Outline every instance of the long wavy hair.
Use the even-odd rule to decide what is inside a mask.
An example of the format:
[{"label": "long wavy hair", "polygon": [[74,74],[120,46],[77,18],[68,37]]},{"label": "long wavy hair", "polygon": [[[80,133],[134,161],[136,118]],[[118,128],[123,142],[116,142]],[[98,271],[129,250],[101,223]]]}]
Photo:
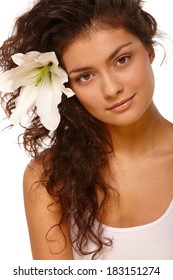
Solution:
[{"label": "long wavy hair", "polygon": [[[42,161],[43,167],[43,173],[40,180],[42,180],[49,194],[55,197],[58,203],[61,203],[62,213],[61,220],[57,222],[57,226],[61,227],[61,223],[65,221],[71,226],[72,218],[77,229],[76,235],[72,242],[78,244],[75,248],[79,253],[84,255],[91,254],[93,259],[97,257],[102,250],[104,246],[110,246],[112,241],[105,238],[101,223],[97,231],[92,230],[96,217],[104,214],[104,207],[110,192],[113,189],[106,180],[104,174],[109,171],[109,156],[113,151],[110,137],[101,122],[88,113],[75,96],[67,99],[64,95],[59,108],[61,117],[61,121],[56,131],[50,135],[48,130],[42,126],[39,118],[36,113],[36,108],[34,108],[32,117],[29,124],[25,128],[23,136],[23,143],[26,150],[31,156]],[[55,51],[61,66],[63,67],[61,60],[63,52],[71,42],[80,36],[85,36],[94,25],[100,27],[105,25],[115,28],[121,27],[139,38],[146,47],[151,47],[155,43],[154,38],[157,32],[157,24],[154,18],[148,13],[142,9],[143,1],[136,0],[38,0],[31,9],[17,19],[11,36],[3,44],[0,49],[0,62],[3,70],[8,70],[15,66],[11,58],[13,54],[21,52],[37,51],[42,52]],[[4,100],[7,114],[10,115],[15,106],[15,101],[20,92],[19,90],[14,93],[7,93]],[[87,250],[87,245],[89,241],[95,243],[95,250],[91,251]],[[97,193],[100,191],[102,199],[98,201]],[[49,141],[49,145],[46,149],[45,142]]]}]

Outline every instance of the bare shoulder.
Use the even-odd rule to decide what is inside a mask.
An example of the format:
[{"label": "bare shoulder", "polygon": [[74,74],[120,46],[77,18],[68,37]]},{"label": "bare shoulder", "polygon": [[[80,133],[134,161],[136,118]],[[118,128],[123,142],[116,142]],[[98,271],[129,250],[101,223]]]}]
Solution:
[{"label": "bare shoulder", "polygon": [[26,168],[24,173],[23,182],[24,202],[27,221],[29,233],[33,259],[41,260],[52,259],[73,259],[72,249],[70,241],[70,233],[67,225],[63,223],[60,227],[59,224],[61,217],[61,209],[60,205],[56,203],[55,198],[49,194],[46,188],[41,179],[41,176],[43,172],[43,163],[39,160],[32,160]]},{"label": "bare shoulder", "polygon": [[44,164],[40,161],[42,160],[31,160],[29,164],[27,165],[25,170],[24,172],[23,181],[24,191],[24,195],[28,195],[32,193],[36,194],[36,190],[42,190],[42,191],[47,197],[48,193],[44,191],[46,190],[41,183],[42,174],[44,170],[43,165]]},{"label": "bare shoulder", "polygon": [[53,197],[50,196],[47,191],[46,188],[42,182],[42,174],[44,170],[43,165],[40,160],[32,160],[27,166],[24,173],[23,180],[24,202],[25,201],[26,206],[31,204],[32,202],[32,205],[39,206],[39,203],[47,204],[48,203],[53,203],[54,201]]}]

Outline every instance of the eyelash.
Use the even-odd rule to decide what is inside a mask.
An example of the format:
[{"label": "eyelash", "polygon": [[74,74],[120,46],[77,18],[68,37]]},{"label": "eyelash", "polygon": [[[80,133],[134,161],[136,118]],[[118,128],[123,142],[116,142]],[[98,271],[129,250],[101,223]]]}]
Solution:
[{"label": "eyelash", "polygon": [[[94,76],[92,74],[85,72],[87,73],[83,73],[76,78],[77,83],[78,82],[85,83],[89,81],[90,80],[90,76]],[[122,67],[120,66],[123,65],[127,63],[131,57],[131,55],[123,55],[121,56],[117,59],[116,60],[114,65],[117,66],[117,63],[121,61],[123,59],[125,59],[125,62],[119,64],[118,66]],[[82,78],[87,77],[85,76],[89,76],[89,78],[83,81],[82,82]]]}]

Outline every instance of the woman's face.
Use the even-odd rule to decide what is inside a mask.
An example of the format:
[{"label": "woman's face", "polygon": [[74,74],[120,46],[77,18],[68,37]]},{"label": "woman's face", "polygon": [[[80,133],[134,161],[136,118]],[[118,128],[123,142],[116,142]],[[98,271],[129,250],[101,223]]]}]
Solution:
[{"label": "woman's face", "polygon": [[151,65],[154,58],[154,52],[152,48],[149,52],[137,37],[122,29],[114,29],[111,28],[103,30],[91,31],[87,37],[79,38],[69,45],[63,56],[63,62],[69,77],[70,85],[79,100],[89,113],[106,124],[118,126],[123,126],[131,124],[140,119],[146,111],[151,103],[154,89],[154,80]]}]

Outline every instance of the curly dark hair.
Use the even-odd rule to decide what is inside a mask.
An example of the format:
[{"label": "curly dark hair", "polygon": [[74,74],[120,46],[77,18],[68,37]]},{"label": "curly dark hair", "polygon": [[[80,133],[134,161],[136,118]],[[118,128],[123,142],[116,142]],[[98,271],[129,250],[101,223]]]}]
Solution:
[{"label": "curly dark hair", "polygon": [[[32,119],[25,129],[23,136],[23,143],[26,150],[31,156],[42,161],[44,169],[42,176],[43,181],[48,193],[57,198],[57,203],[61,203],[62,211],[62,216],[60,224],[65,220],[70,226],[72,217],[77,228],[77,234],[75,238],[71,243],[76,242],[78,252],[84,255],[88,254],[92,254],[92,258],[96,258],[103,248],[103,246],[110,246],[112,241],[104,238],[102,226],[98,227],[98,231],[94,232],[93,227],[96,217],[103,213],[105,204],[110,192],[113,188],[106,181],[104,174],[109,171],[109,162],[108,157],[113,151],[111,140],[109,135],[101,122],[88,113],[75,96],[68,98],[64,95],[59,106],[61,118],[58,128],[50,136],[49,132],[41,123],[39,118],[36,113],[36,107],[33,111]],[[61,66],[63,67],[61,59],[63,52],[71,42],[79,36],[84,36],[89,29],[96,23],[98,26],[105,25],[115,28],[121,27],[139,38],[146,48],[154,45],[154,38],[157,32],[157,24],[154,18],[148,13],[142,9],[143,1],[137,0],[39,0],[31,9],[17,19],[11,36],[3,44],[0,49],[0,62],[3,70],[8,70],[15,66],[11,58],[13,54],[21,52],[37,51],[42,52],[55,51]],[[15,106],[16,97],[20,94],[19,90],[14,93],[6,94],[7,99],[5,105],[7,114],[10,115]],[[86,250],[86,245],[88,241],[92,241],[96,246],[95,251],[91,252]],[[98,202],[97,193],[101,192],[102,201]],[[46,150],[45,143],[49,139],[49,146]],[[116,191],[118,199],[118,191]]]}]

